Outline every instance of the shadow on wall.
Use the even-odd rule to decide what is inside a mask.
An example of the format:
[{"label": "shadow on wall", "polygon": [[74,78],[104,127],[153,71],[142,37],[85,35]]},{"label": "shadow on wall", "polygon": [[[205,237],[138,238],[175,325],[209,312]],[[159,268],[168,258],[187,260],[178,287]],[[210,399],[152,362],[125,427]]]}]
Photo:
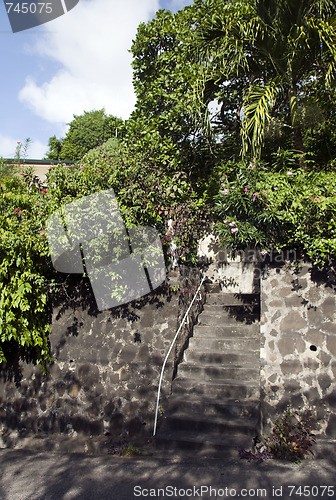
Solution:
[{"label": "shadow on wall", "polygon": [[[52,354],[55,361],[50,367],[48,376],[44,376],[39,366],[34,366],[29,359],[20,360],[17,355],[12,365],[2,366],[0,374],[0,424],[2,428],[2,446],[15,446],[19,440],[32,435],[37,439],[53,434],[77,438],[81,436],[104,436],[108,439],[137,436],[141,438],[151,435],[158,383],[163,360],[176,331],[179,319],[183,315],[200,280],[199,273],[181,275],[180,270],[169,274],[165,283],[149,295],[137,300],[110,310],[98,311],[87,280],[68,280],[53,303],[50,341]],[[189,326],[183,329],[178,347],[170,354],[162,386],[162,403],[170,393],[174,369],[191,331]],[[192,321],[196,321],[200,304],[194,307],[191,316]]]}]

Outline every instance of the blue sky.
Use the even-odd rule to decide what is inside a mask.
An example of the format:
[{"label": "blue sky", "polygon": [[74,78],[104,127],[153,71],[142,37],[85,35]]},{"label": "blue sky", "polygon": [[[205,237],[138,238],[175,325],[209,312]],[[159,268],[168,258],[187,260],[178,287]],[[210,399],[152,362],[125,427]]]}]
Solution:
[{"label": "blue sky", "polygon": [[84,111],[105,108],[106,112],[127,119],[134,106],[135,100],[132,84],[131,56],[128,51],[135,36],[138,23],[147,21],[154,16],[158,9],[165,8],[175,12],[187,5],[193,4],[192,0],[80,0],[77,6],[63,16],[41,26],[13,34],[7,16],[4,4],[0,2],[0,36],[1,46],[0,59],[2,71],[0,102],[0,157],[10,158],[14,156],[17,142],[24,142],[28,136],[32,140],[28,153],[29,158],[41,159],[46,154],[49,136],[64,137],[67,128],[66,124],[72,120],[74,114],[78,115]]}]

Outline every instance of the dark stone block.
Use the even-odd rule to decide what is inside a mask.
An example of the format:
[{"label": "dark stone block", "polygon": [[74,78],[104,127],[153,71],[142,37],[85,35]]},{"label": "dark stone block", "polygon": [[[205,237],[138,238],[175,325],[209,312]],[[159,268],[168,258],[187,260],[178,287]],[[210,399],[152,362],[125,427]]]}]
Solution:
[{"label": "dark stone block", "polygon": [[326,431],[326,435],[334,439],[336,438],[336,415],[334,414],[332,414],[329,419],[328,424]]},{"label": "dark stone block", "polygon": [[322,323],[323,323],[323,316],[320,310],[319,309],[311,308],[307,310],[307,318],[310,325],[318,326],[319,325]]},{"label": "dark stone block", "polygon": [[282,320],[280,324],[280,327],[281,331],[286,332],[290,332],[299,330],[305,328],[306,324],[305,320],[302,317],[297,311],[290,311]]},{"label": "dark stone block", "polygon": [[104,406],[104,413],[107,417],[113,415],[113,414],[115,410],[115,405],[114,401],[110,401],[109,403]]},{"label": "dark stone block", "polygon": [[302,366],[299,359],[295,360],[286,360],[281,363],[281,370],[282,372],[285,376],[298,374],[303,371],[302,370]]},{"label": "dark stone block", "polygon": [[108,431],[113,435],[118,435],[122,434],[123,430],[124,422],[124,418],[122,414],[120,413],[116,413],[118,414],[111,415],[109,419],[110,424],[109,422]]},{"label": "dark stone block", "polygon": [[318,390],[314,387],[312,388],[311,388],[307,391],[304,392],[304,394],[307,398],[309,402],[310,405],[313,405],[320,404],[321,400]]},{"label": "dark stone block", "polygon": [[129,435],[131,439],[140,434],[143,429],[144,425],[146,425],[146,423],[142,421],[138,418],[134,418],[130,420],[128,427],[129,431]]},{"label": "dark stone block", "polygon": [[59,396],[63,396],[66,390],[66,384],[62,380],[58,380],[60,381],[57,381],[56,385],[55,385],[57,392]]},{"label": "dark stone block", "polygon": [[333,320],[335,315],[335,296],[331,296],[326,298],[321,305],[324,316],[327,320]]},{"label": "dark stone block", "polygon": [[324,391],[329,388],[332,382],[331,378],[325,373],[321,373],[323,374],[319,375],[318,380],[320,386],[322,390],[323,391]]},{"label": "dark stone block", "polygon": [[18,398],[20,399],[16,399],[13,403],[13,409],[18,413],[23,413],[28,411],[30,407],[29,400],[25,398]]},{"label": "dark stone block", "polygon": [[122,360],[123,361],[127,364],[131,363],[134,359],[138,351],[138,347],[137,346],[133,344],[134,345],[126,345],[121,351],[120,356]]},{"label": "dark stone block", "polygon": [[91,421],[86,417],[79,416],[71,417],[71,424],[75,432],[81,433],[85,435],[91,435],[95,436],[103,433],[103,423],[100,421]]}]

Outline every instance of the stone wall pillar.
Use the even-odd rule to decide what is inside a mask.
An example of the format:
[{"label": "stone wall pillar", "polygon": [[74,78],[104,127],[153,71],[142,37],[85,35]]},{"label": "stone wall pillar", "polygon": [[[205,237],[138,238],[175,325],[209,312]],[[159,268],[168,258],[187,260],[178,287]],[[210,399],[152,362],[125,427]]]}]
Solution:
[{"label": "stone wall pillar", "polygon": [[335,302],[336,276],[332,271],[326,272],[319,271],[309,263],[303,262],[298,267],[289,261],[286,263],[270,264],[267,273],[261,281],[261,373],[262,407],[264,431],[268,432],[276,414],[282,414],[288,405],[295,409],[312,409],[317,419],[317,433],[331,440],[336,440],[336,306]]}]

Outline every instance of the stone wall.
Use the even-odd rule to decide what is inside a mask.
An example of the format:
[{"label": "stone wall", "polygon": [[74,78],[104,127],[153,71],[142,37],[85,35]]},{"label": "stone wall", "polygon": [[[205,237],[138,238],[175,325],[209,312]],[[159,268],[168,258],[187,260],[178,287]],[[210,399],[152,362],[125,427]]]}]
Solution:
[{"label": "stone wall", "polygon": [[[0,447],[24,446],[38,447],[39,442],[51,449],[76,449],[80,451],[90,451],[90,447],[99,446],[120,438],[135,439],[148,438],[153,431],[158,382],[163,361],[179,324],[200,282],[200,273],[196,270],[180,269],[169,274],[164,285],[144,298],[110,310],[98,312],[87,281],[68,288],[58,302],[54,304],[52,314],[51,350],[55,361],[46,377],[38,366],[21,361],[15,366],[3,366],[0,372]],[[162,385],[162,404],[170,393],[173,374],[184,349],[204,300],[203,294],[200,300],[195,301],[189,320],[182,330],[176,346],[169,357]]]},{"label": "stone wall", "polygon": [[336,369],[336,310],[335,303],[336,275],[331,271],[320,272],[309,263],[303,263],[298,267],[288,260],[287,264],[274,263],[267,268],[261,281],[261,380],[264,432],[269,430],[271,420],[278,414],[283,412],[289,404],[292,408],[312,409],[318,422],[317,433],[331,439],[336,439],[336,385],[335,381]]}]

